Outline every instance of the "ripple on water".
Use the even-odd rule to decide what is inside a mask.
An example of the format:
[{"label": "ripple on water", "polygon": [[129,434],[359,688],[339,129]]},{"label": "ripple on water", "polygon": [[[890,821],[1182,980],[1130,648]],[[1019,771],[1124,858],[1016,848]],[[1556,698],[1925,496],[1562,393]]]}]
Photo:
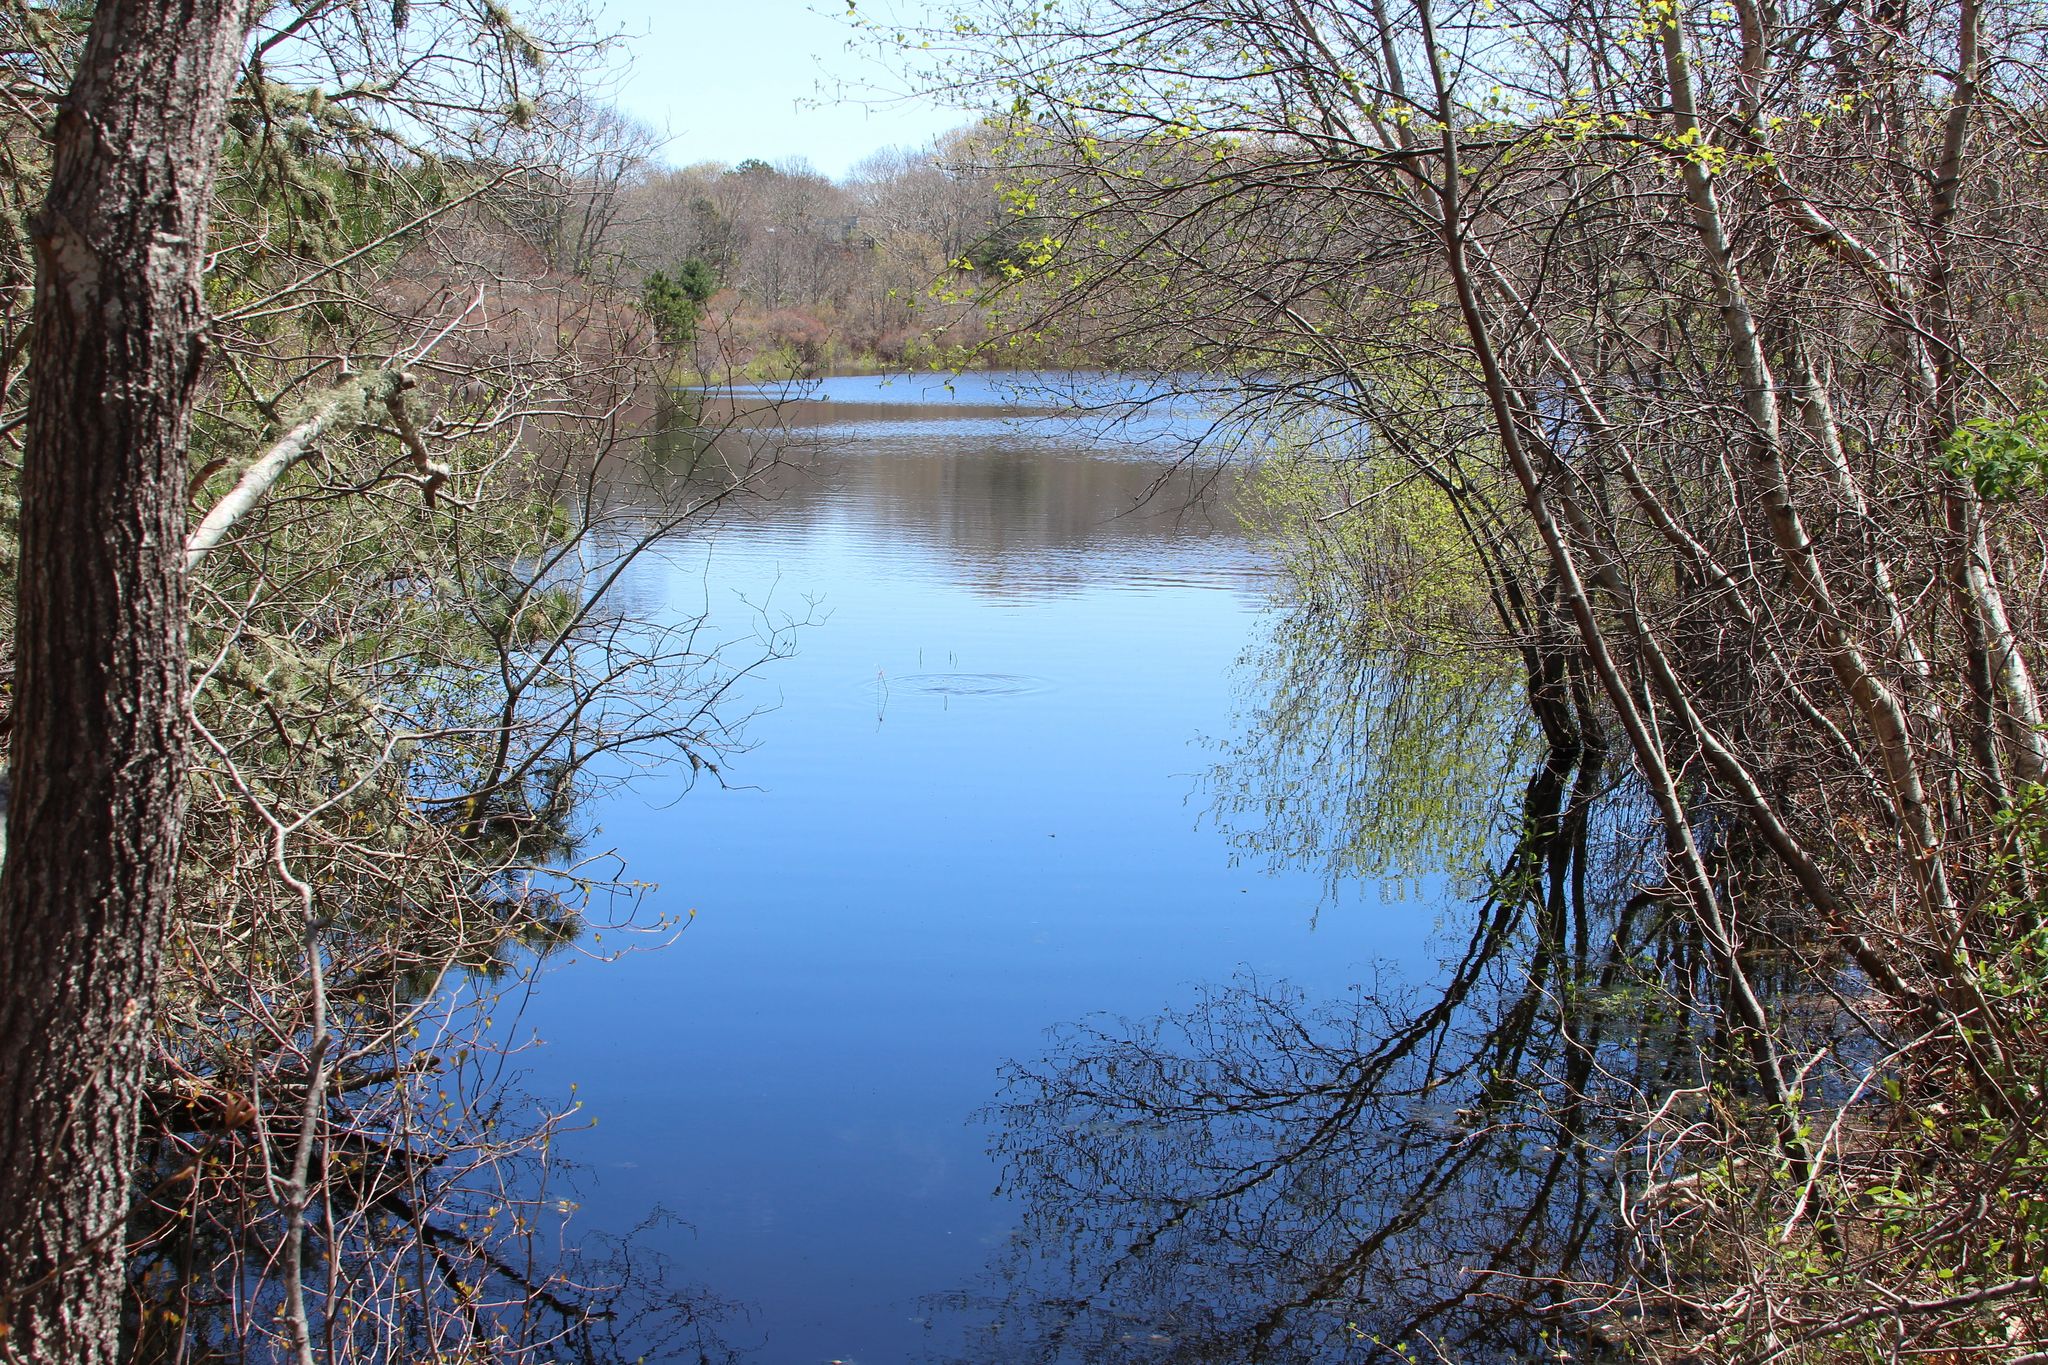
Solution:
[{"label": "ripple on water", "polygon": [[1032,694],[1048,690],[1051,684],[1047,680],[1027,675],[988,673],[924,673],[886,678],[889,689],[922,694],[948,696],[996,696]]}]

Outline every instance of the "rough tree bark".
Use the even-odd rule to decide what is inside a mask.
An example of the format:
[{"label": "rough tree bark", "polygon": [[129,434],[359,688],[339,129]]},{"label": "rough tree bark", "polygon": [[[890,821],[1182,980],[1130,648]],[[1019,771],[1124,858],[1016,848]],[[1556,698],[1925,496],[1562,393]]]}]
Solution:
[{"label": "rough tree bark", "polygon": [[183,799],[185,654],[182,567],[186,438],[202,347],[201,265],[226,103],[249,22],[250,0],[102,0],[55,130],[50,191],[32,230],[38,259],[30,403],[23,463],[13,786],[6,865],[0,876],[0,1359],[96,1365],[116,1357],[122,1277],[122,1234],[130,1193],[145,1040],[172,895]]}]

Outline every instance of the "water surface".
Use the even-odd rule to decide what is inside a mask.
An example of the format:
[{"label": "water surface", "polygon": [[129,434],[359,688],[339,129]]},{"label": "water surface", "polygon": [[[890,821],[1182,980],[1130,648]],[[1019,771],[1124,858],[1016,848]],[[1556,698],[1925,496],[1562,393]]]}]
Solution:
[{"label": "water surface", "polygon": [[1424,963],[1435,921],[1430,899],[1384,899],[1375,884],[1329,883],[1319,867],[1239,863],[1200,780],[1231,736],[1246,679],[1238,665],[1265,628],[1276,578],[1210,469],[1166,464],[1162,439],[1199,417],[1169,412],[1126,434],[1099,421],[1070,425],[986,378],[832,380],[783,409],[775,430],[725,438],[790,462],[711,537],[678,540],[647,561],[628,592],[637,610],[708,617],[721,639],[796,620],[795,651],[748,678],[730,705],[761,711],[718,786],[654,772],[592,813],[592,844],[620,849],[634,877],[659,884],[647,908],[695,918],[674,947],[612,963],[579,962],[548,975],[521,1024],[547,1041],[531,1058],[535,1090],[576,1090],[596,1124],[565,1152],[583,1164],[581,1225],[625,1229],[658,1204],[688,1224],[648,1234],[684,1277],[748,1308],[729,1335],[763,1361],[887,1363],[949,1354],[961,1325],[943,1306],[965,1302],[1017,1226],[981,1119],[1005,1060],[1041,1054],[1049,1027],[1095,1015],[1146,1017],[1243,973],[1332,997],[1371,977],[1375,962]]}]

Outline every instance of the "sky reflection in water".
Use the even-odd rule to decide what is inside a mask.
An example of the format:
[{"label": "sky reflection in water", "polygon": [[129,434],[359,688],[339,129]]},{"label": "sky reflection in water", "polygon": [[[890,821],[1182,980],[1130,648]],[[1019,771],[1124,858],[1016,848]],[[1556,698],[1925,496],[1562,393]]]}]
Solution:
[{"label": "sky reflection in water", "polygon": [[673,544],[631,589],[637,602],[680,614],[708,607],[721,635],[743,634],[756,611],[809,619],[792,658],[774,663],[743,688],[744,705],[765,707],[723,790],[653,773],[594,813],[594,846],[620,849],[634,877],[660,884],[649,909],[697,917],[678,945],[608,965],[581,962],[548,975],[522,1024],[548,1041],[532,1058],[531,1088],[559,1094],[572,1080],[597,1125],[566,1152],[584,1164],[582,1226],[625,1229],[658,1203],[691,1225],[655,1237],[686,1277],[752,1309],[733,1337],[766,1361],[897,1362],[948,1348],[930,1297],[968,1288],[1014,1226],[974,1113],[990,1102],[1004,1060],[1041,1054],[1049,1026],[1095,1014],[1148,1016],[1244,969],[1338,995],[1380,961],[1425,964],[1436,897],[1383,904],[1372,887],[1347,887],[1329,904],[1319,870],[1234,867],[1197,782],[1234,722],[1238,659],[1255,643],[1275,580],[1226,505],[1188,505],[1184,481],[1144,502],[1166,471],[1094,429],[1005,421],[998,385],[970,375],[949,390],[926,381],[835,380],[789,417],[793,455],[811,467],[705,542]]}]

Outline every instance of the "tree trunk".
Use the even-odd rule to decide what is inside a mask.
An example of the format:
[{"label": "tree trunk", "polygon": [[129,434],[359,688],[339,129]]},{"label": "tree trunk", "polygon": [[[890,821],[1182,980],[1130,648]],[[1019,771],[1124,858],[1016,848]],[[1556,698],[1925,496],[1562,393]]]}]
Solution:
[{"label": "tree trunk", "polygon": [[182,559],[187,434],[202,345],[201,265],[226,103],[247,29],[249,0],[101,0],[68,97],[56,122],[49,200],[32,226],[37,258],[31,397],[23,462],[13,783],[6,866],[0,874],[0,1353],[9,1359],[87,1365],[114,1361],[118,1346],[123,1250],[145,1049],[174,882],[183,799],[185,658]]}]

